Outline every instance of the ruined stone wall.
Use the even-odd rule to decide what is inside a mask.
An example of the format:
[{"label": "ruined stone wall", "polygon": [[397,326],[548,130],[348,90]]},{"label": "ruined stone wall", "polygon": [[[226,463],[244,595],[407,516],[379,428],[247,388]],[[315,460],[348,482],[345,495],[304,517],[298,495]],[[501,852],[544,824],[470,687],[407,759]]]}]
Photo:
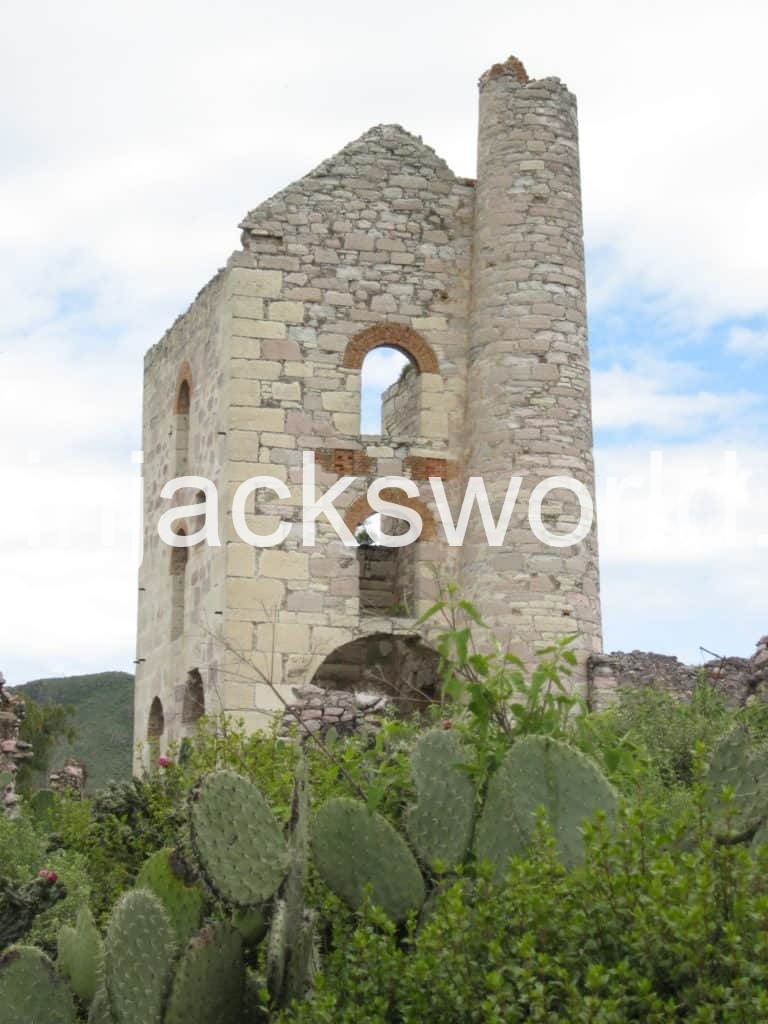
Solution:
[{"label": "ruined stone wall", "polygon": [[[213,709],[217,703],[216,669],[218,653],[208,639],[208,631],[214,629],[223,601],[226,549],[201,544],[183,551],[169,548],[158,536],[157,523],[170,503],[159,495],[163,486],[177,475],[187,473],[217,481],[226,458],[227,394],[229,385],[226,345],[226,279],[221,272],[202,290],[190,308],[148,353],[145,361],[143,445],[144,459],[144,554],[139,576],[138,633],[135,698],[134,741],[146,745],[150,709],[155,698],[162,703],[164,733],[153,745],[154,751],[164,750],[168,740],[180,738],[184,686],[189,670],[197,667],[203,673]],[[180,386],[186,380],[190,390],[190,414],[180,416],[176,411]],[[171,502],[175,506],[198,502],[195,488],[181,490]],[[183,598],[182,635],[175,636],[174,610]],[[182,522],[188,537],[200,527],[195,516]],[[183,461],[179,453],[185,439],[188,453]]]},{"label": "ruined stone wall", "polygon": [[[580,633],[579,683],[586,683],[586,656],[601,649],[596,531],[575,547],[551,547],[536,539],[528,522],[528,499],[535,486],[550,476],[575,477],[594,496],[594,482],[576,100],[557,78],[529,81],[521,63],[513,58],[493,68],[481,78],[477,185],[475,203],[472,320],[469,352],[466,474],[483,476],[493,509],[500,509],[512,474],[524,478],[503,547],[489,547],[479,516],[472,517],[462,552],[462,592],[482,609],[484,616],[524,659],[531,661],[535,646],[568,633]],[[571,490],[551,490],[542,507],[543,525],[553,534],[570,533],[580,519],[580,505]]]},{"label": "ruined stone wall", "polygon": [[711,660],[699,666],[686,665],[675,657],[638,651],[591,655],[588,665],[588,700],[592,710],[605,710],[617,700],[621,692],[647,686],[657,686],[677,696],[682,700],[689,700],[699,681],[706,681],[725,697],[731,707],[739,707],[752,697],[768,698],[768,637],[764,637],[758,642],[756,651],[750,658],[732,657]]},{"label": "ruined stone wall", "polygon": [[[364,495],[371,481],[388,474],[416,478],[428,521],[422,539],[413,546],[415,607],[410,621],[435,598],[431,563],[441,562],[448,577],[455,575],[455,555],[440,544],[431,492],[422,471],[428,460],[448,477],[458,457],[464,413],[473,186],[455,177],[433,151],[398,126],[379,126],[252,213],[243,222],[244,251],[232,257],[227,274],[238,305],[231,322],[232,419],[228,439],[229,501],[237,484],[254,475],[270,475],[288,483],[292,497],[278,500],[267,492],[254,495],[247,508],[247,524],[256,534],[273,532],[280,519],[297,522],[301,515],[302,451],[316,452],[318,494],[347,473],[358,478],[335,503],[352,531],[372,512]],[[227,702],[238,709],[254,708],[251,723],[276,706],[273,693],[244,677],[242,653],[253,667],[252,679],[266,676],[284,686],[309,682],[328,654],[361,634],[409,631],[409,622],[389,615],[361,616],[357,551],[345,547],[321,516],[314,547],[304,546],[298,525],[279,547],[260,550],[228,535],[228,576],[222,641],[229,648]],[[387,343],[409,352],[415,363],[421,397],[418,421],[408,439],[364,438],[360,433],[360,374],[366,352]]]},{"label": "ruined stone wall", "polygon": [[19,739],[19,733],[24,714],[24,702],[22,698],[10,695],[5,689],[5,678],[0,672],[0,813],[16,814],[18,799],[15,789],[15,777],[23,761],[32,757],[33,753],[31,745]]},{"label": "ruined stone wall", "polygon": [[412,369],[408,369],[402,377],[386,389],[382,397],[382,431],[385,436],[392,439],[415,437],[420,413],[420,403],[421,393],[419,377]]},{"label": "ruined stone wall", "polygon": [[[585,634],[580,683],[587,652],[600,649],[595,535],[573,549],[544,548],[521,520],[532,485],[552,474],[574,475],[593,491],[575,102],[555,78],[530,83],[518,62],[493,68],[482,80],[477,183],[458,178],[429,147],[397,125],[379,125],[247,215],[242,224],[242,247],[147,357],[145,387],[146,552],[141,581],[135,738],[144,739],[153,698],[161,696],[165,717],[152,718],[165,739],[179,736],[184,683],[193,667],[203,672],[206,691],[252,728],[267,723],[294,686],[308,683],[335,652],[361,637],[412,637],[416,619],[437,597],[436,566],[443,581],[454,582],[519,654],[564,631]],[[408,498],[393,488],[383,496],[418,511],[424,522],[420,541],[398,552],[398,574],[409,616],[360,614],[361,561],[322,516],[316,523],[314,547],[302,543],[302,454],[314,452],[318,496],[347,474],[357,478],[334,503],[352,533],[372,512],[365,495],[370,482],[385,476],[407,477],[419,490]],[[154,531],[160,510],[159,487],[178,465],[188,438],[189,468],[209,477],[219,488],[222,549],[190,550],[182,585]],[[428,478],[442,479],[455,521],[461,484],[469,476],[483,475],[496,517],[512,473],[527,477],[504,546],[490,549],[475,513],[463,549],[447,545]],[[384,437],[360,435],[360,372],[367,352],[388,344],[407,354],[414,368],[384,399]],[[246,498],[244,522],[256,537],[293,523],[290,536],[277,547],[254,546],[237,537],[231,510],[238,485],[258,475],[287,484],[289,498],[262,487]],[[560,532],[570,529],[579,513],[567,491],[554,493],[544,507],[546,526]],[[191,382],[190,410],[181,409],[179,379],[187,363]],[[185,595],[184,621],[171,611]]]}]

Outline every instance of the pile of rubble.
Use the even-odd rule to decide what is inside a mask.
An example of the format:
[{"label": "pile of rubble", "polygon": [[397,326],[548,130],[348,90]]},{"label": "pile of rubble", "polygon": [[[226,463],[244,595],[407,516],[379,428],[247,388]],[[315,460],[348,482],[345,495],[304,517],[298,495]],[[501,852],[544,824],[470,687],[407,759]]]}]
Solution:
[{"label": "pile of rubble", "polygon": [[348,735],[366,728],[375,729],[380,725],[391,701],[387,695],[326,689],[310,684],[292,687],[295,701],[290,704],[283,718],[283,731],[287,736],[298,724],[300,736],[317,732],[324,733],[333,728],[338,735]]}]

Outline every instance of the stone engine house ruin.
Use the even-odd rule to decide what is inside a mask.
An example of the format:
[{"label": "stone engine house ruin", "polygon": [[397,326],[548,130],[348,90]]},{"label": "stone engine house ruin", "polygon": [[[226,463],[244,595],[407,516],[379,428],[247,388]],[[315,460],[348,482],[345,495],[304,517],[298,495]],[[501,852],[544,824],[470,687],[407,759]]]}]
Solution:
[{"label": "stone engine house ruin", "polygon": [[[512,57],[481,77],[477,180],[458,178],[431,148],[396,124],[374,127],[304,177],[248,213],[241,224],[242,245],[146,356],[144,391],[144,561],[140,572],[135,738],[148,751],[185,736],[201,713],[228,710],[255,728],[280,706],[267,678],[291,695],[294,685],[429,695],[436,660],[429,642],[437,624],[415,629],[416,617],[436,599],[439,579],[457,582],[461,596],[475,603],[503,642],[525,659],[551,639],[578,632],[578,685],[585,685],[587,660],[601,645],[596,533],[569,548],[546,545],[529,529],[528,498],[535,485],[552,476],[574,477],[594,495],[594,480],[576,100],[558,78],[531,80],[520,62]],[[366,488],[380,476],[404,476],[419,486],[418,498],[394,489],[390,499],[417,510],[424,522],[420,540],[403,548],[346,547],[321,515],[313,548],[302,544],[302,457],[314,452],[318,494],[347,474],[357,478],[334,503],[353,533],[371,516]],[[204,476],[218,487],[221,544],[171,548],[158,537],[157,522],[170,503],[159,492],[170,479],[184,475]],[[428,479],[442,480],[455,523],[468,478],[481,476],[496,520],[513,474],[524,478],[503,543],[491,547],[475,505],[462,546],[449,545]],[[370,351],[391,347],[408,357],[410,368],[384,395],[380,435],[361,435],[361,368]],[[258,487],[250,496],[244,518],[253,534],[270,534],[283,521],[295,524],[280,546],[262,548],[242,541],[233,527],[232,501],[239,484],[260,475],[287,482],[290,499]],[[541,519],[551,534],[568,534],[580,520],[580,505],[574,493],[562,487],[548,492]],[[177,520],[176,531],[189,538],[201,528],[203,515]],[[195,505],[201,496],[192,487],[176,493],[172,505]]]}]

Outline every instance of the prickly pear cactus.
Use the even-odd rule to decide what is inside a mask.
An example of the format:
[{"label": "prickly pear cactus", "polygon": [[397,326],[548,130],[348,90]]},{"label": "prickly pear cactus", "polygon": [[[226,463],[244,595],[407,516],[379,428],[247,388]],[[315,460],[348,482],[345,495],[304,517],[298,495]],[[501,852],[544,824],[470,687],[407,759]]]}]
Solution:
[{"label": "prickly pear cactus", "polygon": [[258,944],[265,936],[268,930],[267,920],[264,909],[260,907],[236,908],[232,915],[231,922],[240,934],[245,947],[252,947]]},{"label": "prickly pear cactus", "polygon": [[603,812],[610,820],[615,817],[617,806],[616,792],[593,761],[563,742],[546,737],[528,735],[513,744],[489,782],[485,803],[476,829],[475,852],[478,860],[489,860],[500,880],[506,875],[510,858],[527,855],[533,838],[539,807],[543,807],[553,832],[560,858],[565,866],[572,867],[581,863],[585,854],[581,827],[585,819],[592,819],[597,812]]},{"label": "prickly pear cactus", "polygon": [[72,995],[63,980],[59,977],[51,960],[41,951],[35,947],[16,946],[6,951],[0,958],[0,1020],[5,1024],[75,1024],[75,1009]]},{"label": "prickly pear cactus", "polygon": [[146,890],[137,890],[126,893],[118,902],[110,919],[104,945],[104,971],[105,985],[112,1014],[117,1024],[162,1024],[164,1007],[170,986],[175,949],[175,935],[167,914],[158,898]]},{"label": "prickly pear cactus", "polygon": [[312,851],[316,868],[327,885],[354,910],[364,901],[366,886],[371,885],[371,901],[380,907],[395,921],[402,921],[411,910],[418,910],[425,898],[425,887],[417,862],[403,839],[385,819],[377,814],[371,814],[363,803],[349,798],[334,798],[322,806],[316,816],[312,834]]},{"label": "prickly pear cactus", "polygon": [[66,887],[51,873],[42,871],[39,877],[28,883],[19,885],[0,876],[0,951],[21,939],[30,929],[36,917],[67,896]]},{"label": "prickly pear cactus", "polygon": [[78,913],[75,928],[65,925],[60,930],[58,936],[58,948],[57,967],[68,980],[75,994],[86,1004],[91,1004],[98,987],[103,960],[103,942],[88,907],[81,907]]},{"label": "prickly pear cactus", "polygon": [[[761,823],[768,815],[768,771],[765,767],[765,756],[754,749],[747,726],[739,725],[734,728],[720,741],[713,754],[705,780],[707,787],[707,798],[716,831],[732,839],[743,837],[750,838],[758,829]],[[724,799],[723,791],[726,787],[733,792],[732,800]]]},{"label": "prickly pear cactus", "polygon": [[88,1024],[114,1024],[114,1019],[111,1013],[109,1002],[105,987],[102,983],[97,989],[90,1006],[88,1020]]},{"label": "prickly pear cactus", "polygon": [[468,775],[458,767],[467,757],[458,736],[454,732],[433,728],[421,735],[412,752],[410,760],[411,770],[417,793],[417,803],[406,812],[405,824],[411,842],[424,863],[431,865],[438,861],[449,870],[461,864],[467,855],[471,842],[475,809],[475,787]]},{"label": "prickly pear cactus", "polygon": [[135,888],[149,890],[161,900],[175,930],[179,947],[183,947],[189,939],[201,927],[206,907],[206,898],[201,886],[191,873],[180,854],[175,849],[162,849],[151,856],[143,865],[136,879]]},{"label": "prickly pear cactus", "polygon": [[278,900],[275,905],[271,920],[267,943],[266,956],[266,980],[268,990],[273,1001],[279,1002],[283,988],[287,956],[286,927],[286,906],[284,900]]},{"label": "prickly pear cactus", "polygon": [[266,973],[267,985],[273,1004],[282,1007],[287,1006],[291,1001],[303,998],[311,983],[316,966],[315,932],[316,926],[316,915],[314,911],[304,908],[294,931],[289,931],[289,921],[286,904],[282,899],[276,905],[270,928],[266,957]]},{"label": "prickly pear cactus", "polygon": [[165,1018],[165,1024],[241,1024],[245,981],[245,968],[242,953],[242,941],[239,932],[228,922],[217,922],[205,926],[189,943],[178,966]]},{"label": "prickly pear cactus", "polygon": [[303,913],[298,934],[294,942],[284,978],[283,993],[283,1003],[287,1006],[291,1001],[303,999],[311,985],[318,966],[319,957],[316,941],[316,925],[317,915],[314,910],[306,908]]},{"label": "prickly pear cactus", "polygon": [[191,797],[191,819],[193,844],[207,881],[219,896],[237,906],[251,906],[262,903],[271,897],[279,887],[288,869],[288,851],[279,826],[262,794],[255,785],[231,771],[221,770],[206,777]]},{"label": "prickly pear cactus", "polygon": [[304,995],[311,981],[315,957],[315,915],[305,907],[304,891],[309,853],[309,793],[306,761],[302,760],[297,769],[292,805],[289,844],[290,869],[282,887],[271,922],[267,946],[266,963],[267,984],[272,1004],[279,1008]]}]

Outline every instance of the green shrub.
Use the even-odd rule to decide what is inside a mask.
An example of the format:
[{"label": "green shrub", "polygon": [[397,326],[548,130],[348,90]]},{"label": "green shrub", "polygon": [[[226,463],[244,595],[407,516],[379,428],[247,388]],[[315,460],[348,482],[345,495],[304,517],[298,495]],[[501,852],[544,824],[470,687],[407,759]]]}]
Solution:
[{"label": "green shrub", "polygon": [[519,1021],[589,1021],[613,1024],[683,1021],[758,1021],[768,1016],[768,850],[756,861],[741,847],[719,845],[704,832],[695,848],[684,853],[676,847],[676,837],[648,827],[652,808],[625,814],[614,837],[600,827],[588,829],[586,866],[568,873],[556,859],[553,842],[542,828],[536,856],[512,862],[505,885],[494,885],[486,872],[446,885],[421,928],[412,920],[404,938],[374,911],[364,911],[354,923],[340,923],[310,1002],[290,1008],[279,1020],[284,1024],[335,1024],[355,1021],[458,1024],[508,1024]]}]

